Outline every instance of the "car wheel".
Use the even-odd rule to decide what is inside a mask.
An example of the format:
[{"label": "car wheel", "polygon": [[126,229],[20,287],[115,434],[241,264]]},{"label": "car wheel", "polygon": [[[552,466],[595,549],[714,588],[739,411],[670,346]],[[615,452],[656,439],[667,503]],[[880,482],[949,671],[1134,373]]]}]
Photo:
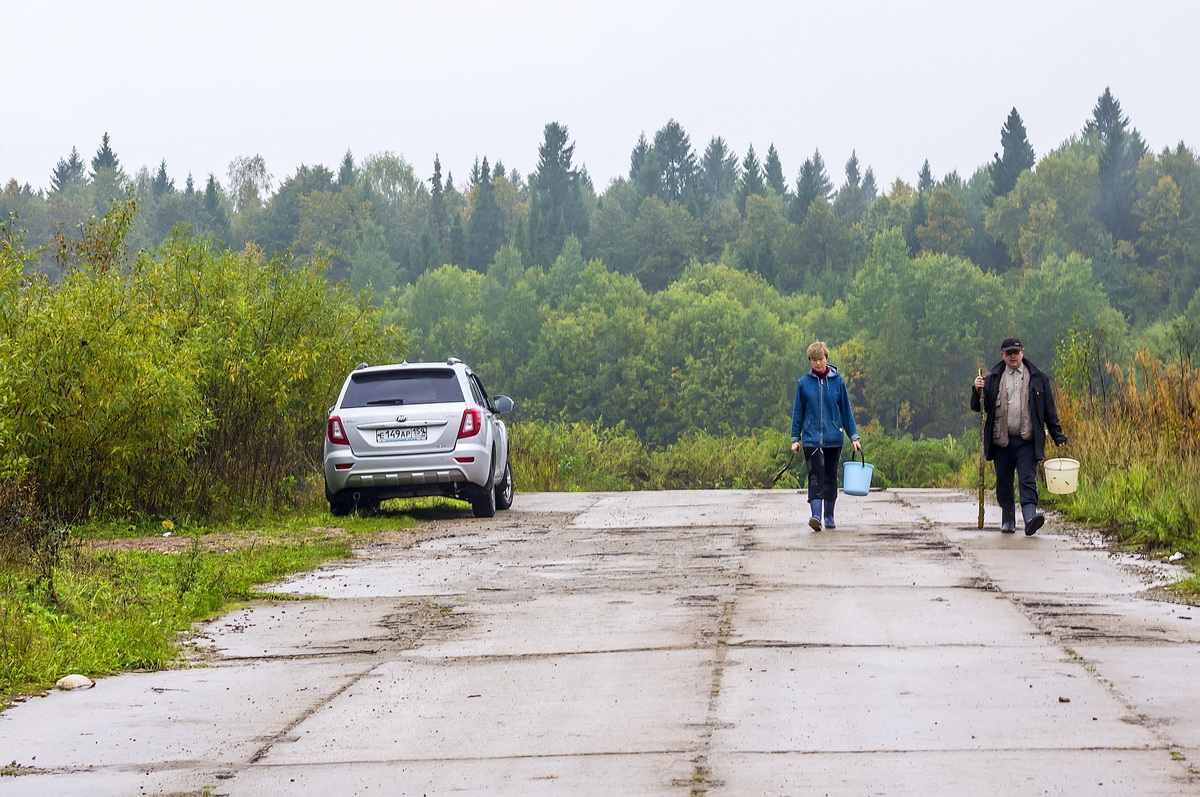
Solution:
[{"label": "car wheel", "polygon": [[329,501],[330,514],[337,517],[342,517],[350,515],[354,509],[354,504],[352,500],[346,499],[331,499]]},{"label": "car wheel", "polygon": [[490,518],[494,516],[497,508],[495,490],[491,489],[485,489],[482,493],[476,495],[471,498],[471,503],[473,511],[473,515],[478,518]]},{"label": "car wheel", "polygon": [[510,462],[506,462],[504,472],[500,484],[496,487],[495,494],[495,498],[496,508],[500,510],[508,510],[512,506],[514,498],[514,485],[512,471]]},{"label": "car wheel", "polygon": [[496,511],[496,490],[494,484],[494,476],[495,460],[493,456],[492,464],[485,485],[469,497],[474,516],[478,518],[489,518],[494,516]]}]

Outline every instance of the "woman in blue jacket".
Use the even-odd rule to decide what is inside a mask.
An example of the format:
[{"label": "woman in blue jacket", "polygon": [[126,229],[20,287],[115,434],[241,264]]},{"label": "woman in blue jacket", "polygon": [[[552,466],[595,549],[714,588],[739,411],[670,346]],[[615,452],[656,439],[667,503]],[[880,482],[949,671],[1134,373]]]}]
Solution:
[{"label": "woman in blue jacket", "polygon": [[854,451],[862,451],[846,385],[836,368],[828,364],[829,349],[824,342],[816,341],[807,348],[807,356],[812,368],[798,380],[793,408],[791,437],[793,453],[798,453],[803,448],[808,472],[809,500],[811,507],[810,528],[819,532],[823,526],[835,529],[834,507],[837,496],[837,471],[845,435],[850,437]]}]

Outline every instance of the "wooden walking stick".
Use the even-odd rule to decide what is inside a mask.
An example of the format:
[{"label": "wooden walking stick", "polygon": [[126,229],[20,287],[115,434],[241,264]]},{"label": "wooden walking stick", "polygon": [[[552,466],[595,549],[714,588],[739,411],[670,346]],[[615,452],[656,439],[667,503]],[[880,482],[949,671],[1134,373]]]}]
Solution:
[{"label": "wooden walking stick", "polygon": [[[979,390],[980,416],[980,443],[978,497],[978,528],[982,529],[984,525],[984,510],[985,476],[986,467],[985,462],[986,410],[984,403],[984,390],[981,386]],[[979,367],[978,374],[979,378],[984,376],[983,369]]]}]

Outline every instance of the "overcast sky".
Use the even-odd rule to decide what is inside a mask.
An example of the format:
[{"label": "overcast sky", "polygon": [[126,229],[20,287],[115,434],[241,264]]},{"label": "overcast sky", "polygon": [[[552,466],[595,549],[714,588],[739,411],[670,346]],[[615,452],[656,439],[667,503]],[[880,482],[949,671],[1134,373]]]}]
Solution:
[{"label": "overcast sky", "polygon": [[937,179],[954,169],[967,178],[998,151],[1000,130],[1011,108],[1017,107],[1039,158],[1083,127],[1106,86],[1155,152],[1180,142],[1199,148],[1200,4],[1186,0],[892,0],[809,2],[777,0],[436,0],[0,0],[0,45],[5,75],[0,96],[0,185],[11,178],[44,189],[55,165],[74,148],[89,162],[106,131],[126,174],[164,162],[179,188],[191,172],[200,188],[210,172],[226,185],[228,165],[235,157],[262,155],[277,184],[303,164],[337,168],[344,154],[396,153],[428,179],[435,152],[461,187],[475,159],[485,157],[527,175],[534,169],[546,122],[564,123],[598,190],[628,171],[630,153],[642,132],[649,138],[672,118],[682,124],[699,156],[713,136],[722,136],[740,158],[752,144],[761,161],[774,143],[791,186],[803,161],[819,148],[835,185],[853,149],[883,189],[897,177],[912,183],[927,158]]}]

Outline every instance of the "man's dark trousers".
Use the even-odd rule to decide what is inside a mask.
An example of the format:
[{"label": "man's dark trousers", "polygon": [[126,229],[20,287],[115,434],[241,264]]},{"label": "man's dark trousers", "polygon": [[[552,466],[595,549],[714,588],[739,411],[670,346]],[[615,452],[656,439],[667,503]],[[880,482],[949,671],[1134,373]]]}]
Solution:
[{"label": "man's dark trousers", "polygon": [[1012,435],[1008,446],[1002,447],[993,445],[992,451],[996,477],[996,492],[997,502],[1001,508],[1004,521],[1012,522],[1015,518],[1013,477],[1015,472],[1018,482],[1020,502],[1022,506],[1031,504],[1037,507],[1038,497],[1036,478],[1036,469],[1037,463],[1034,443]]}]

